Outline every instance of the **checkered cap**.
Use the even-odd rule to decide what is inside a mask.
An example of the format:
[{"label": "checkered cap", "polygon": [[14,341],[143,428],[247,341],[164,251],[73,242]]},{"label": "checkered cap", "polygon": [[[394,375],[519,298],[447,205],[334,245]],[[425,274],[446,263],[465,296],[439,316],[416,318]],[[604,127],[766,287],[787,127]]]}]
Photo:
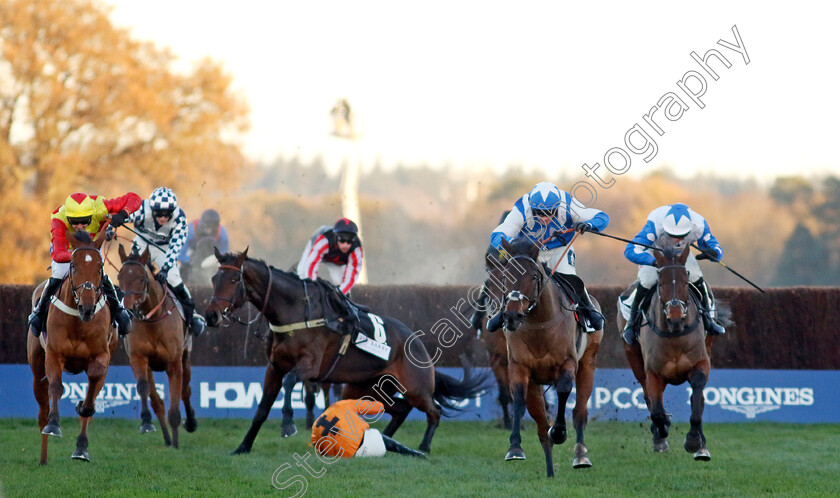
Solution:
[{"label": "checkered cap", "polygon": [[151,210],[173,210],[177,208],[177,199],[175,194],[171,189],[163,187],[157,187],[152,193],[149,199]]}]

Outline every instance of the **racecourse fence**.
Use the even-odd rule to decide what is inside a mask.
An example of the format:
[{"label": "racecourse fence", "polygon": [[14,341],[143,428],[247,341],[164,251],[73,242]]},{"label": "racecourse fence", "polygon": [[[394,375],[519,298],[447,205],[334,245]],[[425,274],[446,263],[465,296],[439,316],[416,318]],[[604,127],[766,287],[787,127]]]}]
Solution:
[{"label": "racecourse fence", "polygon": [[[762,294],[752,289],[731,287],[716,289],[718,300],[728,302],[735,323],[716,341],[712,355],[714,368],[739,369],[840,370],[840,287],[803,287],[773,288]],[[387,286],[357,285],[353,291],[353,300],[371,307],[373,313],[397,318],[414,331],[422,331],[420,339],[433,354],[437,347],[442,351],[440,366],[459,366],[459,354],[470,351],[479,365],[486,365],[486,356],[472,329],[462,321],[470,317],[469,296],[477,296],[477,286]],[[266,321],[259,319],[249,326],[233,323],[227,328],[210,329],[194,341],[192,364],[202,366],[264,366],[266,361],[264,336],[268,335]],[[0,285],[0,364],[26,364],[26,319],[31,307],[30,302],[33,286]],[[627,368],[626,360],[616,326],[616,298],[624,287],[591,287],[590,293],[600,302],[606,318],[605,336],[595,366],[603,368]],[[192,290],[197,303],[197,311],[203,311],[212,293],[210,287],[197,287]],[[111,364],[127,365],[129,360],[121,347]],[[245,308],[237,313],[244,320],[256,317],[256,311]]]}]

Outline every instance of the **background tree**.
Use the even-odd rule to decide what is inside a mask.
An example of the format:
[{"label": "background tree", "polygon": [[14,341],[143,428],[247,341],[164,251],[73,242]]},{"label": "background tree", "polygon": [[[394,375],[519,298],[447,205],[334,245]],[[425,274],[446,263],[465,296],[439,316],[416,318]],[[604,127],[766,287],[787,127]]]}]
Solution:
[{"label": "background tree", "polygon": [[[247,128],[247,106],[229,90],[231,79],[218,64],[206,59],[185,75],[172,71],[173,55],[150,44],[132,40],[127,31],[111,26],[106,7],[89,0],[40,1],[36,0],[1,0],[0,5],[0,192],[0,282],[31,282],[44,275],[50,213],[70,192],[86,191],[110,197],[132,190],[146,197],[156,185],[171,186],[186,205],[205,188],[225,190],[237,187],[236,174],[247,166],[238,145],[222,137],[235,137]],[[32,256],[20,262],[20,255]]]}]

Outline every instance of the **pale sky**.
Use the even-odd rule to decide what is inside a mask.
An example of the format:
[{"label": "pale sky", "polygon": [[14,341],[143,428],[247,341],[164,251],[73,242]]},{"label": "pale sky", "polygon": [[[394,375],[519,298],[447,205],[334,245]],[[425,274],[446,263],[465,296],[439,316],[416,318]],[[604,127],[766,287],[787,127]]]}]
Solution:
[{"label": "pale sky", "polygon": [[[105,0],[115,8],[111,17],[118,26],[131,27],[134,37],[168,47],[187,64],[206,55],[221,62],[250,106],[252,129],[242,140],[248,157],[268,162],[278,156],[335,157],[338,139],[330,137],[329,111],[338,98],[346,97],[356,112],[362,137],[354,147],[367,166],[379,159],[386,167],[396,162],[465,168],[514,164],[575,175],[583,163],[604,165],[604,154],[615,146],[628,150],[623,137],[636,123],[654,138],[659,151],[649,164],[632,152],[628,175],[641,175],[664,163],[690,175],[699,170],[741,178],[840,172],[839,119],[840,110],[839,7],[815,2],[491,2],[485,1],[363,2],[273,2],[262,0]],[[675,122],[655,116],[664,134],[656,135],[642,117],[669,91],[683,99],[688,108]],[[701,110],[676,84],[690,70],[703,75],[707,85]],[[732,64],[728,69],[714,58],[709,64],[720,76],[716,82],[689,55],[693,51],[702,56],[714,48]],[[742,54],[718,44],[718,39],[736,45],[732,27],[736,25],[750,64]],[[613,155],[615,169],[621,166],[620,156]],[[687,83],[690,89],[698,88],[696,79]]]}]

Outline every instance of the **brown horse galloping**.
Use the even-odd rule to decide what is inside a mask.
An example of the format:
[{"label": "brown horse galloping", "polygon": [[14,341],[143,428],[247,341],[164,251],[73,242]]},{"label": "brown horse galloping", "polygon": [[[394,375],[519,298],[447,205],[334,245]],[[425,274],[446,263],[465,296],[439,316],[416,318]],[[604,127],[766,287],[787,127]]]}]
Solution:
[{"label": "brown horse galloping", "polygon": [[[441,407],[454,407],[448,400],[475,397],[484,389],[484,377],[468,378],[460,382],[436,370],[425,347],[404,324],[390,317],[382,317],[378,325],[391,349],[387,360],[381,360],[355,347],[348,347],[343,358],[339,353],[345,336],[331,331],[318,320],[338,318],[336,290],[321,283],[300,279],[296,274],[272,268],[261,261],[247,258],[247,249],[241,253],[215,254],[220,264],[219,270],[213,278],[214,294],[205,312],[208,324],[216,327],[228,313],[249,301],[259,309],[272,326],[297,326],[293,333],[274,333],[268,346],[268,362],[261,401],[247,433],[235,454],[249,452],[260,428],[266,419],[282,385],[283,376],[292,369],[302,379],[345,383],[343,398],[359,399],[364,396],[371,396],[383,402],[392,418],[383,433],[392,437],[414,406],[427,414],[427,427],[419,449],[424,452],[430,452],[430,444],[441,415]],[[381,318],[370,314],[371,321]],[[394,397],[398,390],[403,397]]]},{"label": "brown horse galloping", "polygon": [[[192,336],[186,333],[186,323],[177,310],[174,297],[155,279],[149,264],[148,247],[142,255],[126,255],[124,247],[120,245],[119,252],[122,265],[117,278],[124,295],[124,306],[134,314],[132,333],[127,336],[125,344],[132,370],[137,381],[137,390],[141,400],[141,434],[155,431],[149,408],[149,399],[160,424],[166,446],[179,447],[180,403],[183,398],[186,414],[185,428],[189,433],[197,429],[195,413],[190,401],[191,391],[190,385],[191,371],[189,356]],[[165,371],[168,375],[170,394],[168,420],[172,433],[171,439],[164,414],[164,403],[155,388],[153,371]]]},{"label": "brown horse galloping", "polygon": [[[81,429],[72,458],[89,461],[87,427],[95,411],[94,401],[104,384],[111,357],[118,346],[118,337],[111,325],[110,311],[103,293],[104,261],[100,251],[106,230],[102,230],[96,240],[92,240],[87,232],[80,231],[68,236],[74,250],[71,257],[69,275],[62,283],[50,307],[46,324],[46,344],[43,348],[39,339],[28,333],[27,354],[33,377],[33,390],[39,406],[38,420],[42,435],[40,461],[42,465],[47,464],[48,436],[61,436],[58,404],[63,392],[62,371],[74,374],[85,372],[88,378],[88,388],[84,400],[78,403],[76,410],[80,417]],[[32,298],[33,306],[41,294],[43,283],[35,289]]]},{"label": "brown horse galloping", "polygon": [[[684,447],[687,452],[694,453],[695,460],[710,460],[710,454],[706,448],[706,439],[702,429],[702,416],[704,408],[704,398],[703,391],[709,377],[712,336],[706,334],[698,308],[697,299],[689,290],[689,275],[684,265],[691,247],[687,246],[681,251],[672,248],[654,252],[659,271],[658,285],[647,310],[639,334],[639,345],[624,345],[626,356],[636,378],[643,388],[645,399],[650,412],[654,452],[666,452],[669,447],[666,439],[669,434],[670,420],[663,405],[663,394],[667,384],[678,385],[688,382],[692,389],[691,402],[690,429],[686,436]],[[626,322],[620,311],[617,318],[619,332],[623,330]]]},{"label": "brown horse galloping", "polygon": [[[510,243],[503,241],[503,247],[509,254],[504,273],[505,292],[502,317],[508,350],[508,370],[514,405],[513,429],[510,438],[510,447],[505,460],[526,459],[521,444],[520,424],[526,408],[537,424],[537,431],[545,456],[547,476],[554,476],[552,449],[554,444],[561,444],[567,439],[565,407],[573,387],[576,387],[576,400],[573,412],[573,421],[577,436],[573,468],[591,467],[584,441],[584,432],[588,419],[587,402],[593,390],[595,359],[603,334],[602,329],[589,334],[579,332],[574,315],[574,306],[565,294],[561,305],[561,291],[538,260],[540,248],[527,238],[519,238]],[[541,384],[549,384],[556,387],[558,412],[553,426],[549,429]],[[593,305],[599,308],[598,303],[593,299]]]}]

